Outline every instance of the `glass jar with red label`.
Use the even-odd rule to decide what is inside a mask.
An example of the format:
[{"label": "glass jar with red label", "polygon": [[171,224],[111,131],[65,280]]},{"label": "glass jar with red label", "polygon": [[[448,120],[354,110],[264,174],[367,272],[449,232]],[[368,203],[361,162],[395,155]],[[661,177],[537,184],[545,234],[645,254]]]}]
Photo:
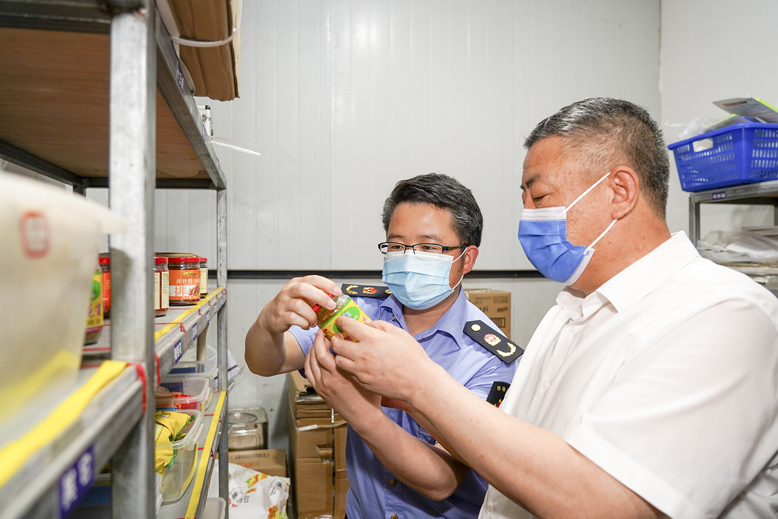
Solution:
[{"label": "glass jar with red label", "polygon": [[105,255],[101,255],[98,259],[102,274],[101,273],[102,285],[102,294],[103,316],[105,318],[110,318],[111,300],[111,261],[110,256]]},{"label": "glass jar with red label", "polygon": [[154,300],[155,316],[160,317],[166,315],[169,309],[170,304],[169,297],[169,270],[168,265],[169,259],[166,257],[155,257],[154,276]]},{"label": "glass jar with red label", "polygon": [[200,257],[200,269],[201,273],[200,290],[200,295],[201,299],[207,298],[208,294],[208,275],[207,258]]},{"label": "glass jar with red label", "polygon": [[173,306],[190,305],[199,302],[200,298],[200,281],[201,277],[200,264],[200,257],[168,257],[169,281],[169,304]]}]

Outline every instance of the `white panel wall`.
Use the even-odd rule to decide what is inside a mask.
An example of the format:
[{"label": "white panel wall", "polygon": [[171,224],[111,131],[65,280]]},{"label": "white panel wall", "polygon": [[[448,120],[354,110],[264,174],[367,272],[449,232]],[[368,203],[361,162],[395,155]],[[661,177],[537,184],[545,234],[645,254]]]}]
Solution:
[{"label": "white panel wall", "polygon": [[[728,114],[711,103],[718,100],[742,96],[762,97],[774,104],[778,103],[778,69],[773,64],[770,50],[778,48],[778,33],[775,29],[778,18],[778,3],[773,0],[742,0],[735,2],[724,0],[662,0],[662,41],[661,64],[662,120],[667,123],[672,122],[687,124],[696,118],[719,120]],[[747,225],[772,225],[772,210],[762,207],[702,205],[701,237],[711,230],[735,231]],[[688,229],[688,195],[681,191],[674,160],[668,218],[676,229]],[[678,129],[665,127],[668,144],[678,140]]]},{"label": "white panel wall", "polygon": [[[592,0],[588,2],[519,0],[261,0],[243,3],[240,98],[228,103],[198,100],[211,106],[215,137],[262,152],[260,158],[224,148],[216,148],[229,183],[229,269],[285,270],[380,269],[382,261],[375,245],[384,238],[380,217],[383,200],[398,180],[433,171],[451,174],[473,190],[486,219],[478,269],[530,269],[517,240],[523,139],[540,120],[571,102],[593,96],[618,96],[637,102],[659,117],[659,1]],[[157,195],[157,248],[191,250],[213,257],[212,193],[166,191]],[[524,345],[561,288],[556,283],[540,280],[465,280],[464,286],[511,290],[513,296],[513,339]],[[230,350],[242,363],[244,335],[262,307],[284,284],[276,281],[231,281],[228,286]],[[261,403],[269,410],[272,447],[285,447],[286,411],[283,377],[261,378],[245,372],[231,397],[232,407]]]}]

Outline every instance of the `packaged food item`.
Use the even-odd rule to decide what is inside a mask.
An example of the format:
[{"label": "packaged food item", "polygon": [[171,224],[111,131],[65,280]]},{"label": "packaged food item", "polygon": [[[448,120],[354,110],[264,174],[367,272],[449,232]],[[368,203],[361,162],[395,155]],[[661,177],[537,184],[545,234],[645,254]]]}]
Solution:
[{"label": "packaged food item", "polygon": [[194,256],[190,257],[168,257],[169,279],[169,303],[171,306],[176,305],[190,305],[196,303],[200,300],[200,281],[201,277],[200,264],[200,258]]},{"label": "packaged food item", "polygon": [[200,257],[200,269],[201,273],[200,288],[200,295],[201,299],[207,298],[208,292],[208,275],[207,258]]},{"label": "packaged food item", "polygon": [[154,300],[155,316],[158,317],[166,315],[170,306],[169,295],[169,278],[168,257],[155,257],[154,276]]},{"label": "packaged food item", "polygon": [[344,333],[337,327],[335,323],[338,317],[342,316],[358,320],[364,323],[372,321],[364,312],[348,295],[344,294],[337,296],[326,293],[336,303],[336,307],[333,311],[325,309],[318,304],[314,304],[312,308],[316,312],[318,325],[324,332],[327,337],[331,338],[337,333],[342,333],[345,339],[355,342],[359,342],[353,338]]},{"label": "packaged food item", "polygon": [[98,262],[97,268],[93,276],[92,283],[92,291],[90,297],[89,308],[87,316],[84,345],[90,345],[98,342],[103,326],[103,309],[102,270]]},{"label": "packaged food item", "polygon": [[104,318],[110,318],[111,298],[111,263],[110,256],[102,253],[98,259],[102,273],[102,291],[103,313]]}]

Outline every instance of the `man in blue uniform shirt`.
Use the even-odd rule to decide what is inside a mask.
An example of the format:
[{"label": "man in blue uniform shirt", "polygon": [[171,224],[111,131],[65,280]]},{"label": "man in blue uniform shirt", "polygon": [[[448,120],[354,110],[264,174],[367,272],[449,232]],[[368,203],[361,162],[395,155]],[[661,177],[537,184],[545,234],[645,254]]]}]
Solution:
[{"label": "man in blue uniform shirt", "polygon": [[[332,356],[323,354],[330,344],[316,326],[314,303],[331,310],[335,304],[325,293],[338,295],[342,291],[335,283],[318,275],[291,280],[264,308],[246,336],[246,361],[251,370],[266,377],[303,368],[319,394],[348,422],[347,464],[350,486],[346,508],[349,519],[381,517],[420,519],[431,517],[461,518],[477,516],[487,488],[482,478],[458,461],[406,412],[381,406],[381,397],[367,391],[343,371],[336,368]],[[384,258],[383,279],[391,293],[387,298],[385,289],[364,291],[369,297],[359,297],[363,287],[343,285],[357,303],[373,321],[385,321],[413,335],[429,356],[456,380],[482,399],[486,399],[496,382],[511,381],[521,350],[497,333],[497,326],[465,298],[461,285],[462,277],[472,270],[478,255],[483,223],[481,212],[470,190],[447,175],[429,174],[398,182],[385,204],[382,218],[387,241],[378,245]]]}]

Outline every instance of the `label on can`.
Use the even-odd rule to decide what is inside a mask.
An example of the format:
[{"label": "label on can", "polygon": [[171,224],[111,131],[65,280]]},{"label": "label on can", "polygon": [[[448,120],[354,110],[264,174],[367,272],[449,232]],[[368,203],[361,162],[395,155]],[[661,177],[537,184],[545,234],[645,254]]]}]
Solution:
[{"label": "label on can", "polygon": [[207,296],[208,292],[208,268],[200,268],[201,275],[200,286],[200,295],[203,297]]},{"label": "label on can", "polygon": [[342,316],[354,319],[366,323],[371,322],[371,320],[357,304],[353,300],[349,300],[336,314],[325,323],[321,327],[327,337],[331,338],[337,333],[341,333],[346,340],[357,342],[357,340],[345,333],[337,327],[336,322],[338,317]]},{"label": "label on can", "polygon": [[186,302],[196,302],[200,300],[200,281],[201,277],[200,268],[195,269],[181,270],[170,270],[169,275],[169,301]]},{"label": "label on can", "polygon": [[103,308],[102,303],[103,299],[102,280],[102,270],[97,270],[93,275],[92,285],[86,327],[88,333],[102,329],[103,323]]},{"label": "label on can", "polygon": [[160,273],[162,274],[161,283],[161,309],[168,309],[170,305],[169,304],[169,292],[170,294],[169,285],[169,271],[164,271]]},{"label": "label on can", "polygon": [[111,272],[102,272],[102,291],[103,309],[103,313],[109,312],[111,307]]}]

